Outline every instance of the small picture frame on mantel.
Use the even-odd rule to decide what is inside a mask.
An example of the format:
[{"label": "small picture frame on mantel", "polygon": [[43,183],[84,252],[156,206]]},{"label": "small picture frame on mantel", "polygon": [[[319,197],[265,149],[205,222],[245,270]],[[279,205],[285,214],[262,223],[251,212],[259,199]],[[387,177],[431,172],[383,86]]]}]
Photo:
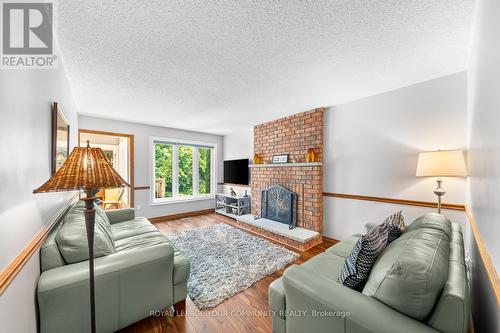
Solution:
[{"label": "small picture frame on mantel", "polygon": [[281,154],[279,155],[273,155],[272,159],[272,163],[275,164],[289,163],[288,162],[289,155],[287,154]]}]

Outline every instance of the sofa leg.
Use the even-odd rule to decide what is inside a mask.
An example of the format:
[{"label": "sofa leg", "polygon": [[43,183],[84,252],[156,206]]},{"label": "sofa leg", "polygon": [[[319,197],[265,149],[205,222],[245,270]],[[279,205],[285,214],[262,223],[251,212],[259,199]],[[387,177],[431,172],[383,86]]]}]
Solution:
[{"label": "sofa leg", "polygon": [[186,309],[186,301],[185,299],[173,305],[174,309],[174,315],[177,316],[181,315],[185,315]]}]

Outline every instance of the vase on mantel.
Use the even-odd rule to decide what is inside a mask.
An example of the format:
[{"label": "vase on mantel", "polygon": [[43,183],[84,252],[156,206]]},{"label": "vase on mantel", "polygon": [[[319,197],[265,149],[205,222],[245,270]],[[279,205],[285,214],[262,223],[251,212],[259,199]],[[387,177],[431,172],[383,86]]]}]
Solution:
[{"label": "vase on mantel", "polygon": [[253,159],[253,163],[256,164],[262,164],[262,160],[261,156],[257,153],[255,153]]},{"label": "vase on mantel", "polygon": [[309,148],[307,151],[307,159],[306,159],[308,163],[310,163],[315,162],[316,156],[313,148]]}]

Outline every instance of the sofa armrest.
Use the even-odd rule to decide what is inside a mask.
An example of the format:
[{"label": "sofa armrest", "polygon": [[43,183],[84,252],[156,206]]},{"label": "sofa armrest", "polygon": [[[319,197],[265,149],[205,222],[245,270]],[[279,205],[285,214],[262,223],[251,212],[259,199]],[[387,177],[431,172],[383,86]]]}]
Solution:
[{"label": "sofa armrest", "polygon": [[283,276],[283,281],[286,298],[286,312],[293,314],[286,318],[287,333],[314,331],[314,332],[375,333],[399,333],[403,331],[415,333],[437,333],[437,331],[416,320],[406,316],[378,301],[357,291],[339,284],[335,280],[325,279],[299,266],[295,265],[287,269]]},{"label": "sofa armrest", "polygon": [[135,218],[135,212],[134,208],[125,208],[121,209],[107,210],[105,212],[111,224],[113,224],[117,223],[131,220]]},{"label": "sofa armrest", "polygon": [[[173,304],[173,262],[174,250],[168,243],[144,248],[116,253],[95,259],[95,285],[96,311],[98,331],[115,331],[149,316],[151,311],[165,308]],[[40,317],[40,332],[70,332],[89,331],[89,280],[88,261],[59,267],[43,272],[39,278],[37,291]]]}]

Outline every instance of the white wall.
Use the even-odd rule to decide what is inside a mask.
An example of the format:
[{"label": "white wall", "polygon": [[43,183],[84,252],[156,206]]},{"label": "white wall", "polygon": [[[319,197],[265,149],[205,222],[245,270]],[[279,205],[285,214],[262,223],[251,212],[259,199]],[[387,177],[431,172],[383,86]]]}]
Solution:
[{"label": "white wall", "polygon": [[[498,36],[500,29],[500,2],[496,0],[480,0],[477,5],[472,51],[470,59],[469,84],[470,152],[469,156],[470,172],[470,204],[480,232],[497,272],[500,270],[500,243],[498,239],[500,232],[500,207],[498,203],[500,196],[500,97],[498,90],[500,86],[500,46]],[[472,296],[473,312],[476,332],[500,332],[500,317],[498,305],[493,294],[482,262],[477,253],[477,248],[473,247],[472,264]]]},{"label": "white wall", "polygon": [[253,125],[233,133],[223,136],[224,154],[224,160],[228,160],[248,158],[252,161],[253,155]]},{"label": "white wall", "polygon": [[[324,191],[349,194],[431,201],[437,201],[432,191],[436,186],[434,178],[415,178],[418,152],[441,149],[466,149],[467,113],[466,103],[467,81],[466,72],[455,74],[329,108],[325,115],[325,140]],[[416,217],[430,209],[414,208],[324,197],[324,235],[341,240],[355,232],[361,232],[366,222],[381,222],[387,215],[402,208],[409,223]],[[465,203],[466,179],[445,179],[444,186],[448,193],[444,197],[444,202]],[[456,222],[465,223],[464,215],[446,211]]]},{"label": "white wall", "polygon": [[[81,129],[104,131],[134,135],[134,174],[134,186],[151,186],[150,181],[150,172],[151,168],[150,153],[150,137],[162,137],[213,143],[217,145],[217,182],[222,182],[222,159],[223,153],[222,136],[155,126],[84,116],[79,116],[79,125]],[[136,190],[134,193],[134,205],[138,215],[148,217],[155,217],[200,210],[214,208],[214,199],[208,199],[196,201],[158,205],[150,205],[150,198],[154,190],[154,186],[148,190]]]},{"label": "white wall", "polygon": [[470,85],[470,110],[471,114],[470,153],[469,159],[470,167],[471,202],[474,215],[495,266],[500,270],[500,243],[498,239],[500,228],[498,221],[500,217],[500,206],[497,201],[500,196],[500,98],[498,90],[500,86],[500,47],[498,36],[500,29],[500,1],[485,0],[480,2],[476,30],[474,48],[469,75]]},{"label": "white wall", "polygon": [[[248,163],[253,163],[253,126],[248,126],[248,127],[241,129],[236,132],[225,135],[224,134],[223,141],[224,150],[223,159],[226,160],[242,159],[247,158],[251,161]],[[246,191],[247,195],[251,195],[251,188],[247,186],[223,185],[218,187],[218,192],[229,193],[231,188],[239,195],[244,195]]]},{"label": "white wall", "polygon": [[[69,193],[38,194],[33,196],[32,191],[50,178],[51,132],[51,101],[58,101],[71,127],[71,148],[76,144],[76,135],[78,127],[77,112],[62,65],[58,69],[44,70],[39,69],[27,70],[0,70],[0,153],[1,157],[0,162],[0,208],[0,271],[4,269],[34,237],[59,211],[65,207],[70,195]],[[35,297],[36,284],[39,273],[38,253],[35,253],[6,290],[0,297],[0,332],[36,332]]]}]

